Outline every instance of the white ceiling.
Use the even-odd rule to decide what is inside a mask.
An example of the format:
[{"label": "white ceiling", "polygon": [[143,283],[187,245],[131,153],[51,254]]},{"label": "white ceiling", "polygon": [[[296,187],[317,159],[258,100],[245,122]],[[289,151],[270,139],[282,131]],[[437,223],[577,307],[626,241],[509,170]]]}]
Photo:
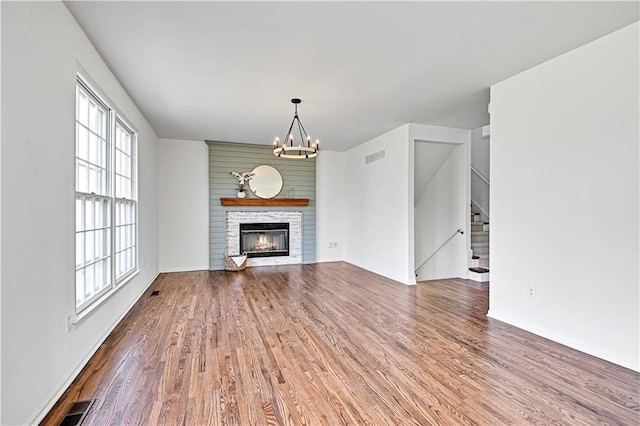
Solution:
[{"label": "white ceiling", "polygon": [[270,144],[275,136],[283,137],[293,116],[292,96],[302,98],[299,115],[310,136],[320,138],[322,149],[345,150],[403,124],[413,122],[472,129],[489,123],[487,108],[490,86],[533,66],[639,20],[638,2],[187,2],[126,2],[72,1],[65,4],[160,137],[193,140],[214,140]]}]

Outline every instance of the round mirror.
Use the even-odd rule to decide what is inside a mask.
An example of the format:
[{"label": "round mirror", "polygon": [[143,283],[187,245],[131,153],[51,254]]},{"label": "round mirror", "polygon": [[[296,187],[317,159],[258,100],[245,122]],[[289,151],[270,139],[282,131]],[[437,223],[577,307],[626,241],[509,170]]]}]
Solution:
[{"label": "round mirror", "polygon": [[253,169],[252,172],[254,174],[253,178],[249,181],[249,186],[251,190],[258,198],[269,199],[276,197],[281,191],[283,184],[283,179],[279,171],[273,167],[268,165],[260,165]]}]

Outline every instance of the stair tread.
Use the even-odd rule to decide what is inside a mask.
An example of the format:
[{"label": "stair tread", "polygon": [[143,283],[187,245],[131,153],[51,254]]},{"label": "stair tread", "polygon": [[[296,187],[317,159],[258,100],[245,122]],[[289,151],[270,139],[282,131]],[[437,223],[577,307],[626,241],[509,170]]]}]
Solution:
[{"label": "stair tread", "polygon": [[469,271],[479,273],[485,273],[489,272],[489,270],[488,268],[480,267],[471,267],[470,266]]}]

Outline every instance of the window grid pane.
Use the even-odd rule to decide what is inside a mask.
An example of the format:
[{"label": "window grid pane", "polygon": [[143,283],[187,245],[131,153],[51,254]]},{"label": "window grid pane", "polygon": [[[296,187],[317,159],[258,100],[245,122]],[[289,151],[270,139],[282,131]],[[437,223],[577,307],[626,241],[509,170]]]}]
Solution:
[{"label": "window grid pane", "polygon": [[134,270],[136,266],[135,262],[136,246],[136,228],[135,217],[136,205],[135,201],[129,200],[116,200],[116,212],[115,216],[116,224],[115,228],[116,240],[115,248],[116,258],[116,280],[118,280]]},{"label": "window grid pane", "polygon": [[76,191],[80,192],[107,195],[107,168],[108,160],[107,151],[108,147],[107,140],[107,124],[108,110],[102,105],[78,83],[76,95]]},{"label": "window grid pane", "polygon": [[76,207],[76,230],[75,234],[76,242],[76,305],[81,306],[108,289],[111,285],[110,259],[111,255],[110,231],[111,227],[111,204],[110,199],[106,197],[83,195],[76,195],[75,201]]},{"label": "window grid pane", "polygon": [[123,124],[118,121],[116,122],[115,149],[115,196],[121,198],[134,199],[133,189],[134,185],[132,170],[133,157],[132,152],[132,142],[133,136],[132,132],[125,128]]},{"label": "window grid pane", "polygon": [[136,235],[135,165],[134,161],[135,145],[135,134],[79,79],[76,87],[75,172],[75,231],[76,311],[80,312],[114,287],[136,269],[137,248]]}]

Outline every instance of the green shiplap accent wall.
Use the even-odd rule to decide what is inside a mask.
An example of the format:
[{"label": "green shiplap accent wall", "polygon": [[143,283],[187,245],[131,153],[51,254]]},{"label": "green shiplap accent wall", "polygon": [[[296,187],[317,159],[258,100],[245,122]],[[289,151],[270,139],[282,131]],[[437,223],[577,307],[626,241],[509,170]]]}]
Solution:
[{"label": "green shiplap accent wall", "polygon": [[[279,159],[272,154],[272,148],[267,145],[259,145],[212,141],[206,141],[209,148],[209,200],[210,224],[209,229],[210,259],[209,264],[210,270],[224,270],[223,256],[226,250],[225,233],[225,215],[227,211],[303,211],[303,247],[302,259],[303,263],[316,263],[316,159]],[[260,165],[270,165],[279,170],[283,177],[283,189],[276,198],[309,198],[309,206],[276,207],[232,206],[221,206],[220,197],[236,197],[236,180],[229,172],[248,172]],[[255,197],[251,191],[247,188],[247,197]]]}]

